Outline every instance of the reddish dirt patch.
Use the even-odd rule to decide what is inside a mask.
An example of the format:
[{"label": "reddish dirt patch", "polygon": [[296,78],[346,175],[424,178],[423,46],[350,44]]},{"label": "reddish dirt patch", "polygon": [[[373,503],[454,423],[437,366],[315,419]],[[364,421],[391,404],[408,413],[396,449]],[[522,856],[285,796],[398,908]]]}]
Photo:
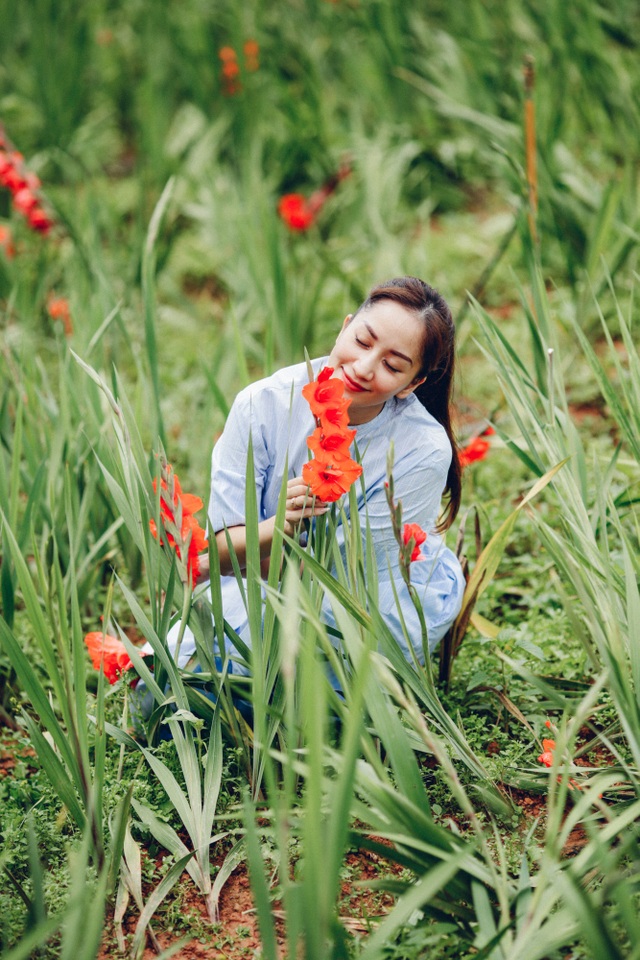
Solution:
[{"label": "reddish dirt patch", "polygon": [[[543,818],[546,812],[547,800],[546,795],[536,795],[512,788],[508,791],[512,800],[520,809],[524,815],[524,821],[520,830],[528,831],[532,821]],[[580,851],[588,841],[587,835],[582,825],[578,823],[570,832],[562,850],[562,857],[571,857]],[[569,791],[567,799],[569,806],[571,805],[571,791]]]},{"label": "reddish dirt patch", "polygon": [[17,763],[27,761],[27,772],[35,772],[37,768],[36,764],[31,763],[28,761],[36,756],[35,750],[21,742],[21,735],[8,730],[3,730],[0,736],[0,778],[6,776],[12,775]]},{"label": "reddish dirt patch", "polygon": [[[203,958],[226,958],[230,960],[252,958],[260,947],[257,921],[245,865],[240,865],[229,878],[221,894],[219,905],[219,921],[212,925],[208,920],[203,899],[185,872],[179,883],[180,893],[180,913],[187,925],[197,928],[199,934],[190,938],[184,930],[163,930],[163,920],[156,918],[151,925],[160,946],[163,950],[180,941],[187,941],[173,956],[180,960],[199,960]],[[121,957],[115,938],[113,925],[110,921],[97,960]],[[124,930],[127,937],[134,933],[138,917],[137,911],[133,910],[125,917]],[[148,939],[148,944],[143,954],[143,960],[153,960],[156,954]]]},{"label": "reddish dirt patch", "polygon": [[[204,958],[234,960],[246,960],[254,957],[261,947],[257,918],[251,893],[246,864],[241,864],[233,873],[223,889],[219,904],[219,921],[213,925],[208,922],[203,899],[185,872],[180,882],[180,913],[187,925],[198,929],[197,935],[190,938],[174,955],[179,960],[200,960]],[[400,873],[402,868],[389,862],[374,851],[349,851],[343,864],[348,875],[341,884],[339,914],[345,928],[353,934],[367,934],[392,907],[395,899],[389,894],[367,887],[365,883],[388,875]],[[156,917],[152,927],[160,947],[164,950],[189,936],[182,931],[162,929],[162,921]],[[113,924],[109,921],[97,960],[109,960],[122,957],[117,946]],[[284,916],[277,903],[273,907],[280,956],[284,956],[286,945],[285,941]],[[132,909],[125,918],[124,931],[128,939],[133,935],[138,917],[137,910]],[[156,955],[149,941],[142,960],[152,960]],[[374,838],[382,844],[387,843],[380,838]]]}]

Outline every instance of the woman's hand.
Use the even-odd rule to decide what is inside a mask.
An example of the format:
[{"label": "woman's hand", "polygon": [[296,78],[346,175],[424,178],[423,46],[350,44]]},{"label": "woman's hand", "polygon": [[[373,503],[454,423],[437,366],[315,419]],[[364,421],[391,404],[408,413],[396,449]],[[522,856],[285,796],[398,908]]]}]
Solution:
[{"label": "woman's hand", "polygon": [[314,498],[309,487],[301,476],[288,480],[287,486],[286,509],[284,527],[285,533],[290,536],[294,535],[296,529],[302,521],[315,516],[321,516],[329,510],[329,504]]}]

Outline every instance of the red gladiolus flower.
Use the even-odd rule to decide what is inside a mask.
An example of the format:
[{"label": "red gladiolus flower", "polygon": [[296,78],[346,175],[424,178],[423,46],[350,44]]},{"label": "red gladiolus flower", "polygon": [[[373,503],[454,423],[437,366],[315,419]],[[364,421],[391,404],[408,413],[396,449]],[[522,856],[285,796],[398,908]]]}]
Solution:
[{"label": "red gladiolus flower", "polygon": [[[205,530],[199,525],[193,514],[202,508],[203,500],[195,495],[183,493],[178,479],[169,463],[162,470],[163,475],[160,481],[160,514],[166,530],[168,545],[175,550],[178,557],[185,565],[189,582],[196,583],[200,573],[200,565],[199,554],[207,548],[207,538]],[[150,519],[149,524],[152,535],[157,539],[158,533],[155,521]],[[157,481],[153,479],[154,492],[157,492]],[[180,527],[178,530],[178,518],[176,514],[180,516]]]},{"label": "red gladiolus flower", "polygon": [[338,430],[334,432],[325,432],[322,427],[317,427],[314,431],[307,439],[307,445],[317,459],[321,460],[330,461],[333,454],[337,454],[340,456],[349,456],[350,447],[356,434],[356,430]]},{"label": "red gladiolus flower", "polygon": [[102,669],[109,684],[115,684],[125,672],[132,668],[132,663],[126,648],[122,642],[116,638],[101,631],[95,631],[85,635],[84,641],[88,649],[91,660],[95,669]]},{"label": "red gladiolus flower", "polygon": [[542,743],[543,749],[543,753],[537,758],[539,762],[548,767],[553,767],[554,757],[553,751],[555,750],[556,744],[554,740],[550,739],[543,739]]},{"label": "red gladiolus flower", "polygon": [[306,198],[302,194],[293,193],[282,196],[278,205],[278,212],[281,218],[290,229],[301,232],[307,230],[314,222],[315,218],[314,214],[308,205]]},{"label": "red gladiolus flower", "polygon": [[34,207],[28,215],[28,221],[30,226],[36,231],[45,235],[49,232],[53,225],[53,221],[49,218],[42,208],[38,207]]},{"label": "red gladiolus flower", "polygon": [[310,488],[313,495],[324,502],[334,502],[347,492],[351,486],[362,473],[362,467],[350,458],[333,455],[332,461],[328,463],[315,459],[308,461],[303,467],[302,474],[303,478]]},{"label": "red gladiolus flower", "polygon": [[490,448],[490,442],[480,437],[476,437],[469,442],[459,453],[459,458],[461,467],[465,467],[473,462],[483,460],[486,456]]},{"label": "red gladiolus flower", "polygon": [[413,547],[410,559],[411,562],[424,559],[420,549],[421,544],[425,542],[427,538],[426,532],[416,523],[410,523],[404,525],[402,537],[404,546],[408,546],[413,541]]},{"label": "red gladiolus flower", "polygon": [[332,377],[333,369],[328,367],[321,370],[316,380],[304,386],[302,390],[303,395],[309,404],[313,414],[325,434],[345,433],[348,425],[348,409],[350,401],[344,398],[344,382]]},{"label": "red gladiolus flower", "polygon": [[38,205],[38,199],[29,187],[23,187],[14,194],[13,201],[15,208],[26,217]]},{"label": "red gladiolus flower", "polygon": [[8,189],[14,194],[28,185],[22,171],[23,163],[23,159],[22,155],[14,151],[9,153],[5,152],[0,153],[0,184]]},{"label": "red gladiolus flower", "polygon": [[[203,502],[201,498],[191,494],[183,493],[179,479],[168,463],[164,471],[169,479],[161,478],[160,487],[161,485],[160,507],[162,519],[172,523],[176,521],[174,510],[181,504],[182,516],[191,515],[203,508]],[[157,480],[154,478],[153,485],[154,493],[157,492]],[[173,493],[168,489],[170,484],[172,485]]]},{"label": "red gladiolus flower", "polygon": [[317,379],[305,385],[302,389],[302,394],[309,404],[311,411],[315,417],[320,417],[328,407],[334,408],[339,406],[344,396],[344,381],[332,377],[333,368],[323,368],[318,375]]}]

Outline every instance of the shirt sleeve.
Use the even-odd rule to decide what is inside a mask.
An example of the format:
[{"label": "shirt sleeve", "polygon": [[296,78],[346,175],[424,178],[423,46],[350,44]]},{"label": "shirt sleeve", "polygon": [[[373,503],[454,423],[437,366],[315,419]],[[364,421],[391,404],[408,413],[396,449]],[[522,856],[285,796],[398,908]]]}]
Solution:
[{"label": "shirt sleeve", "polygon": [[232,406],[223,432],[213,448],[211,474],[211,487],[208,513],[215,533],[225,526],[244,525],[246,521],[245,505],[246,499],[248,437],[252,436],[257,505],[260,519],[260,505],[269,465],[269,457],[264,437],[256,421],[253,408],[257,400],[248,387],[238,395]]}]

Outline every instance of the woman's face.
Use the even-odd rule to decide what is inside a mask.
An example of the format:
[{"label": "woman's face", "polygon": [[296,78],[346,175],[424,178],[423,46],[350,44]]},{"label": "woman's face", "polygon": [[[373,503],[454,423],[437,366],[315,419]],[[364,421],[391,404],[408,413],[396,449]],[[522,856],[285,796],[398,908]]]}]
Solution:
[{"label": "woman's face", "polygon": [[423,323],[415,314],[394,301],[385,299],[377,302],[354,318],[347,316],[328,360],[328,365],[334,368],[334,375],[345,383],[345,397],[351,401],[349,411],[351,424],[357,425],[368,422],[380,413],[386,401],[394,397],[405,398],[425,380],[418,375],[422,365]]}]

